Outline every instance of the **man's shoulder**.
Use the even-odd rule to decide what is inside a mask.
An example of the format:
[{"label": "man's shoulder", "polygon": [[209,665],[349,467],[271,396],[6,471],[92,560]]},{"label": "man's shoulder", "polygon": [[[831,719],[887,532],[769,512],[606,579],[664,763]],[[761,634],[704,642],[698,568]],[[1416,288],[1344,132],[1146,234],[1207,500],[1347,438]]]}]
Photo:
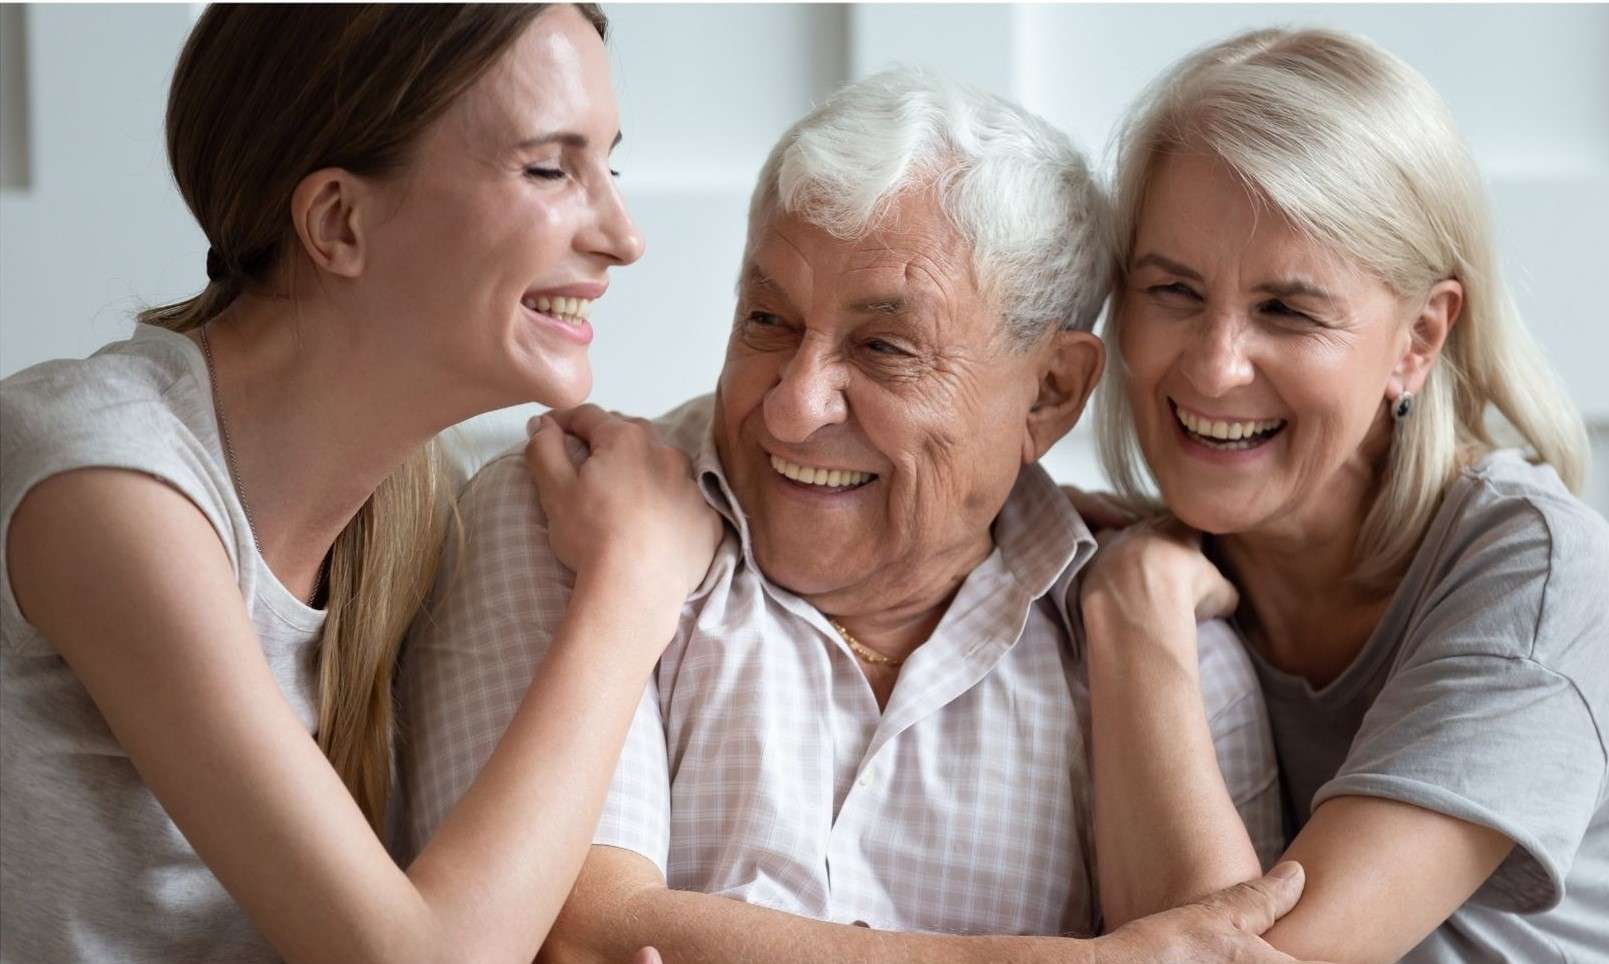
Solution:
[{"label": "man's shoulder", "polygon": [[669,444],[678,449],[692,459],[698,456],[710,434],[715,412],[715,395],[710,393],[686,401],[653,420],[654,425]]}]

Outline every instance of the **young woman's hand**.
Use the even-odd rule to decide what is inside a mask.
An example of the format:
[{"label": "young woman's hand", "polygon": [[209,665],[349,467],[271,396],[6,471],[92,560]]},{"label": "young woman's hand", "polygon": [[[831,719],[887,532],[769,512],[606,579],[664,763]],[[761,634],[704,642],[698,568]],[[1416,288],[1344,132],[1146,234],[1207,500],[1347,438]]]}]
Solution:
[{"label": "young woman's hand", "polygon": [[[536,423],[524,455],[548,521],[551,544],[559,559],[579,576],[623,580],[637,593],[647,592],[680,601],[702,582],[723,535],[722,520],[701,496],[686,455],[664,443],[648,422],[607,412],[591,404],[543,416]],[[590,451],[577,458],[566,448],[566,432],[580,439]]]},{"label": "young woman's hand", "polygon": [[1229,616],[1238,605],[1238,591],[1201,551],[1201,535],[1171,517],[1158,517],[1102,534],[1100,549],[1081,579],[1081,599],[1086,606],[1096,603],[1114,605],[1135,615],[1186,606],[1198,621]]}]

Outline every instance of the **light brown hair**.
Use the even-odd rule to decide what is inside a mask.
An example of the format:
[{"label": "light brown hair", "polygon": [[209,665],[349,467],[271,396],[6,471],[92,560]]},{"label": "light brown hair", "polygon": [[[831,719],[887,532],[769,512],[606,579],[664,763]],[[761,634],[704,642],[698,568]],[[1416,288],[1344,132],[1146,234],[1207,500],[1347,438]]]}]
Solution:
[{"label": "light brown hair", "polygon": [[[335,166],[361,176],[384,177],[404,169],[422,132],[486,71],[548,5],[248,5],[212,4],[198,18],[175,67],[165,120],[168,152],[177,187],[210,243],[207,287],[193,298],[143,311],[139,320],[180,332],[206,324],[247,290],[266,290],[277,282],[299,242],[291,221],[290,198],[300,181],[314,171]],[[374,827],[382,827],[390,781],[393,714],[392,678],[402,637],[432,583],[444,526],[445,485],[434,441],[413,454],[380,485],[335,541],[330,558],[327,617],[319,650],[318,742]],[[604,37],[608,21],[596,5],[577,7]]]}]

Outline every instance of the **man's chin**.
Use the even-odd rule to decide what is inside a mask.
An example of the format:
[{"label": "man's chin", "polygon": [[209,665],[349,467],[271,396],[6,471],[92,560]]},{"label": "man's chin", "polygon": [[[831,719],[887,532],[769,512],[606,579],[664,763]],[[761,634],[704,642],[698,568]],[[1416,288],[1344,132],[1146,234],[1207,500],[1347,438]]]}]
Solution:
[{"label": "man's chin", "polygon": [[833,556],[822,553],[819,547],[790,549],[764,545],[757,539],[754,549],[756,560],[763,575],[773,584],[803,598],[809,599],[843,590],[859,581],[842,566],[832,564]]}]

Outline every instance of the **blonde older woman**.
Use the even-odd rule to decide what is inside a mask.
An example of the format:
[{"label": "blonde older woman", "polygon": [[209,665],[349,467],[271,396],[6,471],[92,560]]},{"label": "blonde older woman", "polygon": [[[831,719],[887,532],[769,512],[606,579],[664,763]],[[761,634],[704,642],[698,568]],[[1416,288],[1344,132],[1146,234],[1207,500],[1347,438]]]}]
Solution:
[{"label": "blonde older woman", "polygon": [[1137,526],[1108,547],[1082,586],[1093,696],[1096,808],[1104,906],[1112,926],[1192,896],[1197,887],[1255,876],[1259,866],[1214,765],[1195,675],[1194,611],[1231,608],[1247,639],[1269,703],[1287,798],[1288,851],[1309,873],[1305,899],[1266,936],[1289,954],[1334,960],[1582,960],[1609,948],[1609,834],[1603,725],[1609,712],[1609,525],[1572,495],[1584,475],[1585,431],[1502,290],[1478,175],[1442,101],[1415,70],[1363,39],[1323,31],[1264,31],[1233,38],[1187,58],[1153,85],[1123,130],[1116,195],[1119,280],[1107,335],[1112,367],[1104,391],[1106,462],[1125,495],[1143,495],[1138,455],[1177,522]]}]

